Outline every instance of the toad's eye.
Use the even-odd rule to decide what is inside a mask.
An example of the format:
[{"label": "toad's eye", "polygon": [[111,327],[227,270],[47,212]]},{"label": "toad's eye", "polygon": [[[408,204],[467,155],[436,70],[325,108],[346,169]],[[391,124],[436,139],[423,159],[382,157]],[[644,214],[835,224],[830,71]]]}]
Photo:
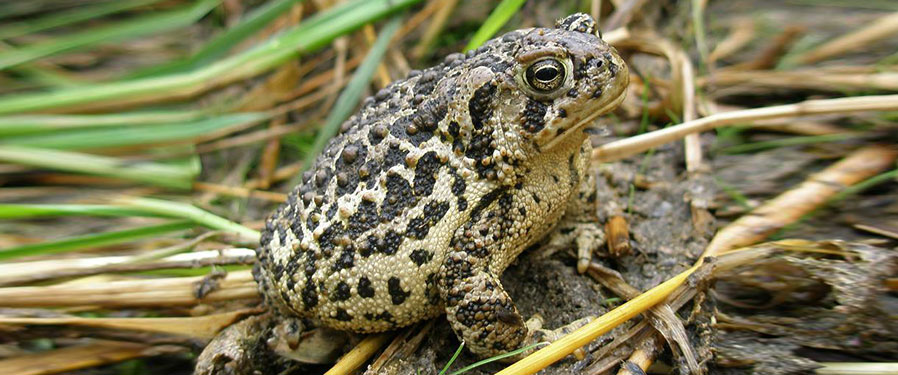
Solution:
[{"label": "toad's eye", "polygon": [[535,62],[526,69],[525,79],[527,84],[535,90],[539,92],[550,92],[556,90],[564,84],[566,72],[564,64],[555,58],[546,58]]}]

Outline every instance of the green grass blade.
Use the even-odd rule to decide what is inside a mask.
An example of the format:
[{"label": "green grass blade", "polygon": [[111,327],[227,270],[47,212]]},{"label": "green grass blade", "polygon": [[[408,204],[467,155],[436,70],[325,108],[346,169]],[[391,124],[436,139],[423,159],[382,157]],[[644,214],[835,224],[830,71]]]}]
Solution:
[{"label": "green grass blade", "polygon": [[147,198],[129,197],[124,197],[116,200],[117,203],[124,207],[138,209],[144,212],[166,216],[183,218],[212,229],[216,229],[225,232],[233,233],[250,242],[258,242],[260,238],[260,233],[256,231],[186,203]]},{"label": "green grass blade", "polygon": [[0,39],[7,39],[41,31],[97,18],[134,8],[158,2],[161,0],[121,0],[101,3],[91,6],[86,6],[81,9],[68,11],[55,12],[48,16],[23,22],[16,22],[0,27]]},{"label": "green grass blade", "polygon": [[465,341],[462,341],[457,349],[453,355],[450,359],[438,374],[439,375],[444,375],[455,361],[460,354],[465,345]]},{"label": "green grass blade", "polygon": [[66,75],[60,74],[49,69],[26,63],[10,68],[10,72],[20,75],[25,80],[33,83],[39,86],[64,87],[70,87],[79,85],[84,83],[84,81],[70,78]]},{"label": "green grass blade", "polygon": [[153,237],[165,233],[189,229],[195,226],[193,222],[181,220],[162,224],[135,228],[73,237],[60,240],[24,245],[0,250],[0,261],[20,257],[52,254],[89,248],[124,243],[144,238]]},{"label": "green grass blade", "polygon": [[526,0],[503,0],[491,13],[481,26],[475,33],[465,48],[466,52],[477,48],[495,35],[512,17],[520,8],[524,4]]},{"label": "green grass blade", "polygon": [[351,116],[356,107],[365,88],[369,84],[374,73],[385,53],[391,39],[398,30],[401,23],[401,17],[395,17],[381,30],[380,34],[363,61],[353,75],[350,81],[340,94],[326,120],[324,124],[316,136],[311,152],[307,154],[302,169],[307,169],[313,164],[314,160],[324,147],[329,139],[335,135],[344,121]]},{"label": "green grass blade", "polygon": [[83,5],[86,3],[97,3],[105,0],[75,0],[73,1],[2,1],[3,6],[0,9],[0,20],[13,17],[24,18],[27,16],[33,16],[38,13],[42,14],[47,12],[66,11],[73,11],[79,4]]},{"label": "green grass blade", "polygon": [[125,126],[59,131],[36,135],[11,136],[0,139],[0,144],[68,150],[109,148],[190,140],[214,132],[224,131],[229,128],[240,127],[265,119],[267,115],[260,113],[238,113],[204,119],[192,122],[137,126]]},{"label": "green grass blade", "polygon": [[125,113],[95,114],[81,114],[64,115],[46,114],[0,116],[0,136],[4,136],[51,132],[74,129],[104,127],[146,125],[196,121],[208,116],[207,111],[197,110],[184,110],[180,111],[149,111]]},{"label": "green grass blade", "polygon": [[26,46],[16,49],[0,52],[0,70],[38,59],[111,41],[117,41],[161,32],[187,26],[195,22],[217,6],[220,0],[201,0],[194,5],[187,8],[161,14],[154,14],[135,19],[118,22],[110,25],[94,27],[82,32]]},{"label": "green grass blade", "polygon": [[112,205],[94,205],[72,204],[0,204],[0,219],[23,219],[64,216],[77,216],[81,215],[90,216],[103,216],[126,217],[140,216],[149,217],[165,217],[165,216],[127,207]]},{"label": "green grass blade", "polygon": [[0,160],[12,163],[71,172],[81,173],[119,178],[160,186],[179,189],[190,189],[196,173],[192,168],[179,167],[150,162],[142,162],[124,161],[114,158],[73,152],[7,145],[0,145]]},{"label": "green grass blade", "polygon": [[304,0],[276,0],[268,3],[255,10],[239,23],[206,43],[200,50],[188,59],[147,69],[127,77],[127,79],[132,79],[192,70],[197,69],[223,56],[235,46],[263,28],[279,16],[288,12],[295,5]]},{"label": "green grass blade", "polygon": [[130,272],[125,274],[132,275],[166,277],[184,277],[207,276],[211,273],[217,271],[234,272],[253,269],[253,265],[218,265],[214,266],[209,266],[193,268],[158,269],[139,272]]},{"label": "green grass blade", "polygon": [[337,37],[422,0],[356,0],[317,15],[257,47],[191,72],[137,80],[56,90],[44,93],[12,95],[0,99],[0,114],[7,114],[52,109],[56,110],[78,106],[78,108],[120,105],[124,103],[139,103],[195,94],[216,86],[250,77],[269,70],[300,54],[315,51],[325,46]]},{"label": "green grass blade", "polygon": [[539,342],[513,351],[488,358],[482,360],[474,363],[456,371],[449,375],[459,375],[471,370],[477,367],[499,360],[517,355],[531,349],[541,346],[548,345],[548,342]]},{"label": "green grass blade", "polygon": [[745,210],[751,210],[752,208],[750,201],[746,195],[737,189],[721,180],[721,179],[715,177],[714,180],[716,186],[729,196],[731,200],[735,202]]},{"label": "green grass blade", "polygon": [[721,150],[723,153],[733,154],[751,152],[775,148],[820,143],[846,141],[847,140],[866,137],[864,134],[825,134],[827,135],[805,136],[799,136],[767,141],[748,143],[727,147]]},{"label": "green grass blade", "polygon": [[[9,76],[21,76],[21,80],[30,82],[39,86],[70,86],[82,84],[83,80],[78,79],[66,74],[60,69],[53,69],[55,68],[32,63],[24,63],[10,69]],[[7,51],[14,48],[0,39],[0,52]]]},{"label": "green grass blade", "polygon": [[843,200],[849,197],[860,193],[877,185],[898,179],[898,168],[872,177],[851,186],[847,187],[828,200],[827,204],[834,204]]}]

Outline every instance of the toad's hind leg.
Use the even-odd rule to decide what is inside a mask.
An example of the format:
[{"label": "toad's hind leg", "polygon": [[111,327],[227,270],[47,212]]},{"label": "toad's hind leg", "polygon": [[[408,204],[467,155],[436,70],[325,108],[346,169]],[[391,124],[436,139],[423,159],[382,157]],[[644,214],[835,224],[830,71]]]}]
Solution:
[{"label": "toad's hind leg", "polygon": [[442,292],[446,302],[447,319],[459,338],[464,341],[470,351],[482,357],[493,356],[517,349],[525,344],[529,334],[529,329],[496,275],[484,267],[482,260],[463,252],[450,252],[441,271],[443,283]]},{"label": "toad's hind leg", "polygon": [[[508,244],[500,241],[508,228],[503,225],[502,213],[511,211],[507,207],[481,216],[457,230],[450,244],[450,250],[439,271],[439,290],[446,307],[447,319],[458,337],[463,340],[470,351],[481,357],[489,357],[510,352],[537,342],[554,340],[560,331],[541,330],[541,321],[538,317],[525,321],[501,283],[499,275],[504,266],[501,258],[507,250],[502,246]],[[500,198],[498,202],[499,209],[509,204],[509,200]]]},{"label": "toad's hind leg", "polygon": [[[541,329],[542,319],[537,315],[525,322],[496,275],[480,265],[476,258],[464,252],[451,252],[448,257],[442,270],[444,278],[447,318],[452,328],[470,351],[481,357],[491,357],[519,349],[540,342],[551,342],[588,323],[593,317],[583,318],[554,330]],[[516,360],[536,349],[532,349],[506,360]]]}]

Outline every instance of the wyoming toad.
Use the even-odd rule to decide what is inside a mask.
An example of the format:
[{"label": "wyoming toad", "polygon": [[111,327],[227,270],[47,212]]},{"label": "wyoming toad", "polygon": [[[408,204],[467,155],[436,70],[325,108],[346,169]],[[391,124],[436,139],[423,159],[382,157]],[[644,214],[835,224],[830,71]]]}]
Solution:
[{"label": "wyoming toad", "polygon": [[598,116],[614,109],[622,100],[628,84],[628,70],[614,49],[600,39],[594,20],[582,13],[559,20],[554,27],[512,31],[467,54],[452,54],[436,67],[413,72],[366,100],[361,111],[342,126],[341,133],[333,138],[287,201],[271,216],[263,232],[256,277],[266,301],[283,314],[297,316],[335,329],[367,333],[391,330],[445,313],[454,331],[472,352],[484,357],[517,349],[528,341],[531,333],[498,278],[521,251],[545,236],[560,219],[586,170],[590,146],[584,130]]}]

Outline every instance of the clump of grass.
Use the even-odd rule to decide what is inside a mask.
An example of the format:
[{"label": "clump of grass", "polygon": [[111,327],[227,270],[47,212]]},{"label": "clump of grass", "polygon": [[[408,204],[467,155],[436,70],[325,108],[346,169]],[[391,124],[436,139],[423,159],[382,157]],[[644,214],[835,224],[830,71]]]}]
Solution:
[{"label": "clump of grass", "polygon": [[251,49],[204,65],[197,69],[181,74],[172,74],[119,82],[55,90],[47,93],[25,94],[0,99],[0,114],[7,114],[54,109],[71,109],[77,106],[109,107],[115,105],[156,102],[174,97],[190,97],[211,88],[217,87],[266,72],[299,54],[317,51],[339,36],[352,31],[373,20],[379,19],[411,5],[421,0],[356,0],[321,13]]},{"label": "clump of grass", "polygon": [[116,231],[78,236],[55,241],[48,241],[40,243],[13,247],[0,250],[0,261],[22,257],[50,255],[64,252],[131,242],[140,239],[157,237],[167,233],[189,229],[194,227],[194,223],[187,221],[174,221],[166,223]]},{"label": "clump of grass", "polygon": [[[0,71],[25,63],[50,56],[91,46],[104,42],[127,39],[161,32],[186,26],[194,23],[218,5],[221,0],[200,0],[196,4],[173,11],[160,14],[151,14],[139,18],[87,29],[83,31],[56,38],[52,40],[19,47],[0,52]],[[77,19],[88,18],[88,11],[93,12],[93,15],[99,15],[116,10],[122,10],[122,8],[102,8],[98,7],[86,11],[82,15],[78,15]],[[45,22],[44,27],[58,26],[60,22]],[[19,29],[19,33],[24,31]]]},{"label": "clump of grass", "polygon": [[472,37],[464,50],[469,51],[475,49],[494,36],[517,12],[526,0],[503,0],[500,4],[496,6]]}]

